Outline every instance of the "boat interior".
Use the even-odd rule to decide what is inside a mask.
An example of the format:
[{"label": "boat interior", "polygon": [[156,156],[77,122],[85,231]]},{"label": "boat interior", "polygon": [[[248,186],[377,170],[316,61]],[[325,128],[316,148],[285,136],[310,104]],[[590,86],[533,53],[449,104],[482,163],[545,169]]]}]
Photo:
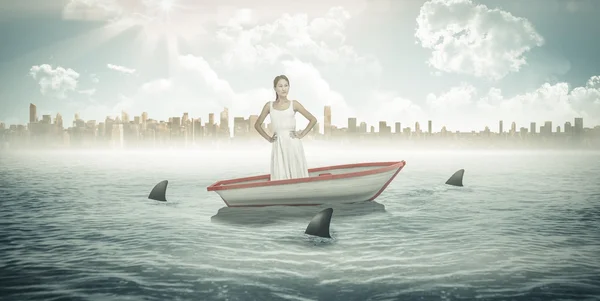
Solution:
[{"label": "boat interior", "polygon": [[[386,166],[384,163],[379,165],[365,166],[341,166],[329,169],[330,168],[319,168],[309,169],[309,177],[318,177],[331,175],[335,175],[358,172],[380,168]],[[255,183],[266,182],[270,181],[269,175],[264,175],[251,177],[234,179],[230,180],[222,181],[219,186],[225,186],[230,185]]]}]

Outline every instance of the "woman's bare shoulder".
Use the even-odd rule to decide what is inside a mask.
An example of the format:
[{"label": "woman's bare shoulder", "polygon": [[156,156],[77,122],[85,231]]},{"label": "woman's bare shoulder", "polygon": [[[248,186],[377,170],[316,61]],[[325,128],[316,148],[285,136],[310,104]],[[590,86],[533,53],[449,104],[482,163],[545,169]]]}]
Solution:
[{"label": "woman's bare shoulder", "polygon": [[261,114],[269,113],[270,111],[270,106],[271,102],[269,101],[267,101],[263,106],[262,111],[261,109]]},{"label": "woman's bare shoulder", "polygon": [[297,100],[293,100],[293,105],[295,110],[302,109],[304,108],[302,104]]}]

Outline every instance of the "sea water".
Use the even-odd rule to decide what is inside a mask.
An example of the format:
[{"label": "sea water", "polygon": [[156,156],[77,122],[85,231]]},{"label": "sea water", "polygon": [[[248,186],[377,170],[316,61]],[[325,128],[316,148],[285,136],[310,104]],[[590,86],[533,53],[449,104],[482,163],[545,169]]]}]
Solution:
[{"label": "sea water", "polygon": [[[325,207],[228,209],[218,195],[205,189],[217,180],[268,173],[270,152],[266,147],[254,151],[206,150],[167,151],[45,151],[0,153],[0,300],[473,300],[597,300],[600,292],[600,151],[431,151],[320,149],[306,147],[310,167],[371,161],[406,160],[407,164],[376,202],[335,207],[331,223],[332,239],[314,238],[303,233],[312,217]],[[167,202],[150,201],[147,197],[155,183],[168,179]],[[456,170],[465,168],[464,188],[443,184]]]}]

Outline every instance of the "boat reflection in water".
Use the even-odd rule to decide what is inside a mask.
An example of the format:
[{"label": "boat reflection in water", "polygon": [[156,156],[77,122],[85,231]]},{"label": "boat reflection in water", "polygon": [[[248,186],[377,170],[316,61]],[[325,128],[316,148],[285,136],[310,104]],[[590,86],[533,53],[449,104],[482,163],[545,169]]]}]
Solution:
[{"label": "boat reflection in water", "polygon": [[291,221],[300,220],[308,222],[316,214],[326,208],[334,208],[333,219],[338,220],[348,218],[359,217],[374,214],[387,214],[384,204],[373,201],[365,201],[364,202],[337,204],[326,204],[315,206],[277,206],[255,207],[224,207],[219,209],[216,215],[211,217],[212,222],[240,225],[269,225],[283,221]]}]

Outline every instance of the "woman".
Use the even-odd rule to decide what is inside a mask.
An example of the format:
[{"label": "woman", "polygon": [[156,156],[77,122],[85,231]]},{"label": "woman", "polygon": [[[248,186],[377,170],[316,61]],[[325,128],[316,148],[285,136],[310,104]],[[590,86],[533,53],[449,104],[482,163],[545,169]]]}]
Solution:
[{"label": "woman", "polygon": [[[305,155],[302,143],[300,139],[307,135],[317,122],[316,118],[310,113],[297,101],[287,99],[289,88],[289,79],[284,75],[280,75],[275,78],[273,83],[276,94],[276,101],[270,101],[265,104],[254,126],[258,133],[268,141],[272,143],[271,166],[271,181],[278,180],[300,178],[309,176]],[[309,124],[302,132],[296,131],[296,126],[295,113],[300,112],[303,116],[309,120]],[[263,129],[262,125],[268,114],[270,117],[274,133],[271,138]]]}]

